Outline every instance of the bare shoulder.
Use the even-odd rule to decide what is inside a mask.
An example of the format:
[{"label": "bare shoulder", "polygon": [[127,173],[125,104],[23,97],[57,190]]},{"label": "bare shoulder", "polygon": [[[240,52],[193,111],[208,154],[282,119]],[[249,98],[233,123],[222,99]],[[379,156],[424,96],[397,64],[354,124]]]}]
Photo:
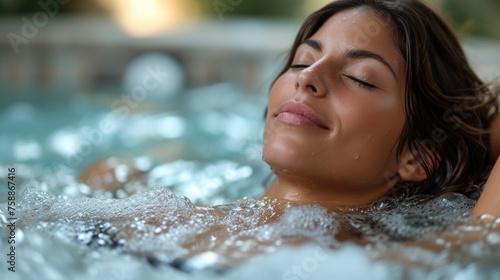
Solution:
[{"label": "bare shoulder", "polygon": [[110,157],[101,160],[89,166],[80,174],[79,179],[80,181],[97,190],[113,192],[123,187],[124,184],[133,180],[141,180],[146,173],[136,168],[132,162],[128,160],[114,157]]}]

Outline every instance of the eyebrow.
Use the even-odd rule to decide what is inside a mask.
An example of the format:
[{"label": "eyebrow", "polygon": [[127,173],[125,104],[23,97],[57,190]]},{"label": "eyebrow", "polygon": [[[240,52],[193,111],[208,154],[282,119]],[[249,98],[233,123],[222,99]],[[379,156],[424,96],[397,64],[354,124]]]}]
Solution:
[{"label": "eyebrow", "polygon": [[311,47],[317,51],[320,52],[322,52],[322,47],[321,43],[315,40],[311,39],[306,39],[301,43],[304,44],[305,44]]},{"label": "eyebrow", "polygon": [[[396,75],[394,70],[388,62],[381,56],[371,51],[360,49],[350,49],[346,52],[345,56],[348,58],[353,59],[374,59],[380,62],[386,66],[391,72],[395,79],[397,80]],[[318,52],[322,52],[322,47],[321,43],[315,40],[311,39],[305,39],[302,44],[308,45]]]}]

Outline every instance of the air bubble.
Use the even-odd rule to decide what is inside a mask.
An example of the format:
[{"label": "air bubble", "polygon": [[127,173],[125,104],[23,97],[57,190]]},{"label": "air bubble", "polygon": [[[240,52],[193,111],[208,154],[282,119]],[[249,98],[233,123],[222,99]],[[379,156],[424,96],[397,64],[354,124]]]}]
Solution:
[{"label": "air bubble", "polygon": [[375,204],[374,206],[379,209],[382,210],[389,210],[393,209],[397,207],[397,205],[394,200],[390,199],[387,199],[380,201]]},{"label": "air bubble", "polygon": [[500,232],[498,233],[489,233],[486,238],[486,242],[487,241],[489,245],[500,245]]}]

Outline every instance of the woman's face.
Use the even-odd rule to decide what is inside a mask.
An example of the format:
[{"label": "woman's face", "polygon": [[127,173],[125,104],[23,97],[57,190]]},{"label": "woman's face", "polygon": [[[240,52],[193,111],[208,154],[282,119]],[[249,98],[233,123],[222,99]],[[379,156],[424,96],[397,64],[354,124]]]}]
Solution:
[{"label": "woman's face", "polygon": [[309,188],[341,188],[348,192],[372,192],[374,187],[386,192],[390,187],[386,179],[397,172],[396,146],[406,120],[404,105],[404,87],[405,79],[403,58],[395,45],[391,27],[383,20],[368,10],[358,8],[343,11],[331,17],[315,34],[300,45],[295,54],[292,65],[289,70],[277,79],[270,92],[264,137],[263,159],[274,169],[278,177],[292,179],[301,183]]}]

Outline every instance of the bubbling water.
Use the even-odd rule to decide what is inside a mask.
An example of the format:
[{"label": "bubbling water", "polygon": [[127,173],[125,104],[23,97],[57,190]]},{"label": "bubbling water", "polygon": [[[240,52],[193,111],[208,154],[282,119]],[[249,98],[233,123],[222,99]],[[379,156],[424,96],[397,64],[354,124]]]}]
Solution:
[{"label": "bubbling water", "polygon": [[[435,198],[411,195],[404,189],[389,198],[385,198],[364,209],[352,209],[337,213],[316,205],[292,206],[267,198],[259,199],[244,198],[232,203],[209,207],[195,205],[187,197],[179,195],[164,187],[152,187],[122,199],[103,197],[83,197],[53,196],[38,188],[28,188],[19,201],[17,211],[19,228],[27,232],[37,232],[89,248],[111,250],[138,257],[156,266],[177,268],[186,271],[209,269],[219,271],[236,270],[250,259],[272,253],[279,253],[285,248],[289,248],[319,244],[325,258],[334,258],[336,249],[345,252],[346,245],[338,239],[346,231],[363,240],[354,251],[348,250],[351,254],[382,264],[390,265],[392,271],[397,266],[400,273],[410,279],[433,275],[437,278],[456,276],[465,265],[475,264],[474,270],[467,275],[487,271],[490,277],[499,271],[495,266],[500,261],[500,219],[490,216],[470,217],[468,213],[474,204],[473,200],[456,193],[449,193]],[[0,212],[0,228],[6,228],[5,213]]]},{"label": "bubbling water", "polygon": [[[171,190],[161,187],[155,187],[123,199],[116,199],[104,197],[86,198],[72,198],[65,196],[54,197],[37,188],[29,188],[19,202],[18,211],[19,225],[52,234],[90,246],[115,248],[147,258],[154,263],[174,263],[210,252],[217,254],[216,262],[209,265],[221,267],[229,267],[253,255],[274,251],[280,244],[315,239],[325,244],[332,241],[338,226],[334,213],[318,206],[307,206],[290,209],[288,205],[269,199],[259,200],[244,198],[230,204],[208,207],[195,206],[186,196],[176,196]],[[279,218],[283,208],[286,212]]]},{"label": "bubbling water", "polygon": [[445,230],[448,227],[455,221],[459,219],[466,219],[475,204],[475,201],[458,193],[449,193],[433,198],[424,195],[416,196],[408,196],[408,190],[402,188],[395,196],[381,199],[366,209],[352,211],[343,217],[344,222],[352,231],[357,232],[365,238],[377,242],[387,240],[399,241],[414,240],[422,237],[429,233]]}]

